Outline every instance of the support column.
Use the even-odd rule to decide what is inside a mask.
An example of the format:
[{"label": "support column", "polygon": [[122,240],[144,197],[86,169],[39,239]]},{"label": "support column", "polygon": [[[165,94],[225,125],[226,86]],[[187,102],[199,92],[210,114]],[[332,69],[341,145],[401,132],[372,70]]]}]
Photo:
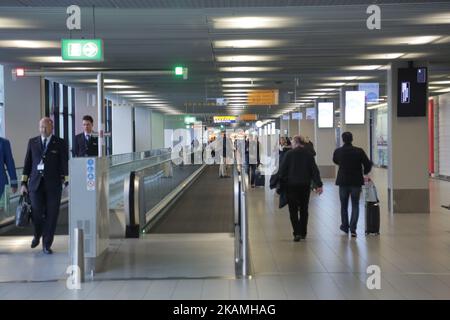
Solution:
[{"label": "support column", "polygon": [[[345,123],[346,101],[345,96],[347,91],[357,91],[357,89],[352,87],[341,87],[340,92],[340,118],[341,128],[340,133],[342,134],[343,132],[350,131],[353,135],[353,144],[354,146],[362,148],[369,157],[370,151],[370,144],[369,125],[370,127],[369,110],[365,109],[365,124],[350,124],[346,125]],[[342,146],[343,143],[341,137],[338,138]]]},{"label": "support column", "polygon": [[[429,181],[428,170],[428,126],[427,117],[397,117],[398,79],[398,69],[408,67],[407,63],[396,62],[389,65],[387,72],[388,106],[388,133],[389,141],[388,146],[389,154],[388,177],[388,205],[391,213],[430,213]],[[426,66],[426,64],[415,63],[414,66]],[[428,108],[425,104],[423,108]]]},{"label": "support column", "polygon": [[104,125],[104,111],[103,113],[104,107],[104,77],[102,73],[98,73],[97,76],[97,99],[98,127],[99,132],[98,141],[98,156],[102,158],[105,154],[104,133],[105,126]]},{"label": "support column", "polygon": [[[300,134],[299,125],[299,120],[297,119],[292,119],[292,113],[290,113],[289,128],[289,136],[293,137],[296,135]],[[299,111],[294,111],[297,112]]]},{"label": "support column", "polygon": [[[336,169],[334,164],[332,160],[333,153],[336,147],[335,130],[334,124],[333,128],[318,128],[318,103],[316,100],[315,105],[316,110],[315,125],[315,144],[316,158],[316,162],[320,171],[321,178],[328,178],[332,179],[336,177]],[[336,110],[336,102],[334,102],[334,107]]]},{"label": "support column", "polygon": [[311,141],[315,144],[316,139],[315,136],[315,120],[311,119],[306,119],[306,109],[304,108],[299,112],[301,112],[303,116],[301,120],[299,120],[299,130],[300,134],[304,137],[309,137],[310,141]]}]

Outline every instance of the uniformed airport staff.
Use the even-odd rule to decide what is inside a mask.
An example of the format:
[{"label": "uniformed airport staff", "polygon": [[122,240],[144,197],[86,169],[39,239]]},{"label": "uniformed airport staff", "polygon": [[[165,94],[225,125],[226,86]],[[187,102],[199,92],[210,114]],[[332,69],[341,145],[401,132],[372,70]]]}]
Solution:
[{"label": "uniformed airport staff", "polygon": [[43,241],[43,252],[47,254],[52,254],[51,246],[53,242],[59,212],[62,189],[62,185],[67,186],[68,182],[68,151],[66,142],[62,139],[52,135],[53,129],[53,121],[49,118],[45,117],[40,120],[39,125],[40,136],[29,139],[23,170],[21,193],[29,192],[32,208],[32,217],[34,228],[34,237],[31,244],[31,248],[36,248],[39,244],[41,236]]},{"label": "uniformed airport staff", "polygon": [[77,135],[75,137],[72,151],[73,157],[94,157],[98,156],[98,137],[93,136],[93,118],[89,115],[85,115],[82,120],[84,132]]},{"label": "uniformed airport staff", "polygon": [[11,189],[14,194],[17,190],[18,184],[17,179],[14,160],[12,154],[10,143],[7,139],[0,138],[0,160],[3,168],[0,171],[0,198],[2,197],[4,190],[6,184],[8,184],[8,177],[6,173],[5,166],[8,172],[11,182],[10,180]]}]

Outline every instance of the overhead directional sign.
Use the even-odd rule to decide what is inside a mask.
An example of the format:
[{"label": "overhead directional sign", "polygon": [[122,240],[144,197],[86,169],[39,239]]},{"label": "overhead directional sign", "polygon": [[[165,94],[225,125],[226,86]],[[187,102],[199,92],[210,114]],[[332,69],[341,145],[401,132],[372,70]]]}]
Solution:
[{"label": "overhead directional sign", "polygon": [[236,121],[236,116],[214,116],[213,119],[214,123],[235,123]]},{"label": "overhead directional sign", "polygon": [[61,54],[62,60],[69,61],[103,61],[104,58],[103,53],[103,39],[61,39]]},{"label": "overhead directional sign", "polygon": [[278,103],[279,91],[277,90],[253,90],[248,93],[247,104],[250,105],[277,105]]}]

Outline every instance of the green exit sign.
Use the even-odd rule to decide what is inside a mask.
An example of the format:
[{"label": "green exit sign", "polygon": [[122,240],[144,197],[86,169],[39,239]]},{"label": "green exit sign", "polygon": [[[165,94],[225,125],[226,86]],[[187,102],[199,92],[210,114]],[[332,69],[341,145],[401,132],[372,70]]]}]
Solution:
[{"label": "green exit sign", "polygon": [[69,61],[103,61],[103,40],[99,39],[61,39],[61,52],[62,60]]}]

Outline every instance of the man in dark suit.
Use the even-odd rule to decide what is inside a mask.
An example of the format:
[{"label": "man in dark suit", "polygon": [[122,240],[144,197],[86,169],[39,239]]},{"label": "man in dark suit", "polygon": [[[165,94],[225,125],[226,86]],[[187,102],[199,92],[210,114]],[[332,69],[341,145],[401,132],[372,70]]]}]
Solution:
[{"label": "man in dark suit", "polygon": [[[348,234],[350,228],[352,238],[357,236],[356,230],[359,216],[359,203],[361,188],[365,180],[362,174],[366,175],[371,171],[372,163],[368,158],[363,149],[352,146],[353,137],[351,132],[343,132],[342,137],[344,145],[334,151],[333,158],[333,162],[339,166],[339,168],[336,183],[339,187],[339,191],[341,206],[341,224],[340,229],[344,232]],[[348,220],[348,207],[349,197],[351,197],[352,207],[352,211],[350,224]]]},{"label": "man in dark suit", "polygon": [[73,157],[94,157],[98,156],[98,137],[93,136],[93,118],[89,115],[85,115],[82,122],[83,126],[84,132],[77,135],[75,137],[72,150]]},{"label": "man in dark suit", "polygon": [[21,193],[29,192],[32,208],[32,217],[34,228],[34,237],[31,244],[31,248],[38,247],[42,235],[44,253],[48,254],[52,253],[51,246],[53,242],[59,211],[62,189],[63,184],[66,187],[68,183],[68,152],[66,142],[62,139],[52,135],[53,129],[53,121],[49,118],[42,118],[39,123],[40,136],[29,139],[23,170]]},{"label": "man in dark suit", "polygon": [[7,139],[0,138],[0,163],[2,164],[2,168],[0,171],[0,198],[2,197],[5,187],[8,183],[8,177],[6,173],[5,166],[6,166],[10,179],[10,183],[12,192],[15,193],[17,190],[18,185],[16,173],[15,163],[12,154],[10,143]]},{"label": "man in dark suit", "polygon": [[288,203],[291,222],[293,228],[294,240],[296,242],[306,238],[307,233],[308,213],[308,208],[311,189],[311,183],[313,182],[315,186],[315,192],[320,195],[323,191],[322,186],[323,186],[318,168],[311,152],[303,146],[303,139],[301,136],[294,136],[292,143],[293,149],[287,152],[284,157],[280,166],[279,173],[281,191],[286,192]]}]

